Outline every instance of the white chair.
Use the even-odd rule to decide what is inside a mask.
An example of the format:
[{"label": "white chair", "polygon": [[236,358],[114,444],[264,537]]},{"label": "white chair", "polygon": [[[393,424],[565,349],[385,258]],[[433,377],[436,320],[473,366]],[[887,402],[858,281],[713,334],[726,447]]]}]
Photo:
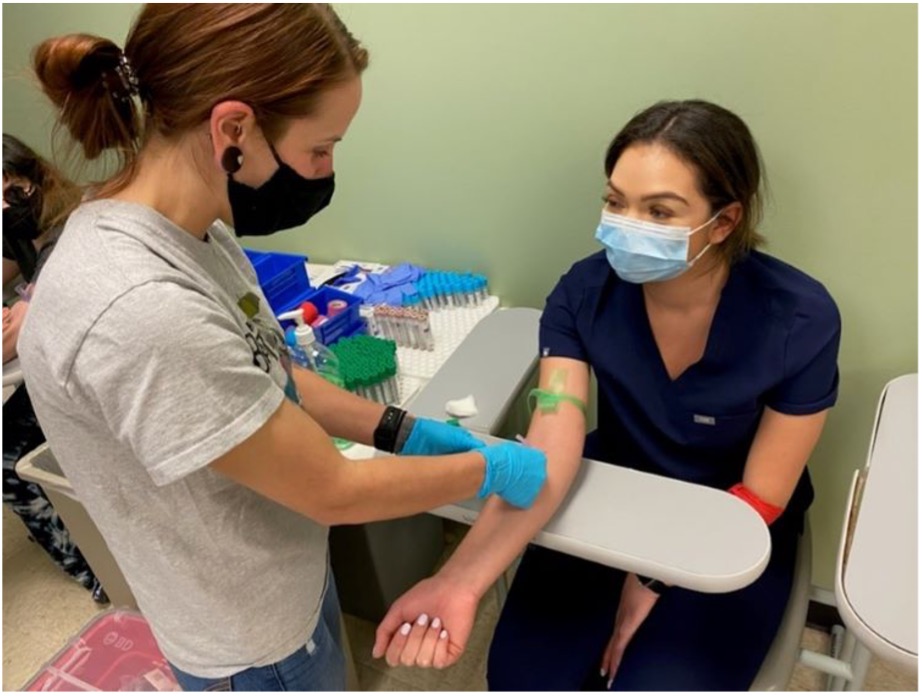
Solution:
[{"label": "white chair", "polygon": [[780,626],[773,642],[751,686],[749,691],[783,691],[787,689],[800,653],[802,636],[806,622],[811,586],[812,562],[812,540],[809,520],[805,517],[804,531],[798,545],[792,589]]}]

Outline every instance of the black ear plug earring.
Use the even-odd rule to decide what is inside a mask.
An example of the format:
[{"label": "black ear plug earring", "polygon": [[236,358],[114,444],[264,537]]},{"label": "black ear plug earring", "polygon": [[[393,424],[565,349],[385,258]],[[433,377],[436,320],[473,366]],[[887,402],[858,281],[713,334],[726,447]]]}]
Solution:
[{"label": "black ear plug earring", "polygon": [[222,155],[221,161],[224,171],[229,174],[236,173],[242,167],[243,161],[243,154],[241,150],[235,146],[231,146],[226,149]]}]

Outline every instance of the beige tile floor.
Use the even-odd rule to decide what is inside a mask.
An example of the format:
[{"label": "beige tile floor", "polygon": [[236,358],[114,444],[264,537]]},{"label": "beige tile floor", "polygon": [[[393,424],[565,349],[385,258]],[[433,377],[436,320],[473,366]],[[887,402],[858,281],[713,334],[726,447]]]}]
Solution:
[{"label": "beige tile floor", "polygon": [[[3,663],[2,686],[4,691],[17,690],[88,621],[100,610],[88,593],[58,570],[37,546],[27,540],[25,528],[18,519],[4,507],[3,514]],[[468,651],[459,663],[443,672],[390,668],[381,660],[371,660],[375,624],[347,615],[345,621],[355,659],[360,689],[372,691],[481,691],[485,689],[486,650],[498,615],[496,596],[490,592],[484,599],[470,640]],[[870,691],[917,691],[917,680],[876,659],[872,663],[865,688]],[[799,665],[788,688],[793,691],[823,690],[826,676]],[[802,645],[813,650],[825,650],[828,645],[828,635],[807,628]]]}]

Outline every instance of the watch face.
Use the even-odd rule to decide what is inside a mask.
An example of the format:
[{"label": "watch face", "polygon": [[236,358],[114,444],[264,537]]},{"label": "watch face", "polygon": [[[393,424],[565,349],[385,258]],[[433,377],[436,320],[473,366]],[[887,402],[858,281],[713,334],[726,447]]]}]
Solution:
[{"label": "watch face", "polygon": [[395,447],[399,426],[404,414],[402,410],[389,405],[385,410],[380,422],[373,435],[375,447],[382,451],[393,452]]}]

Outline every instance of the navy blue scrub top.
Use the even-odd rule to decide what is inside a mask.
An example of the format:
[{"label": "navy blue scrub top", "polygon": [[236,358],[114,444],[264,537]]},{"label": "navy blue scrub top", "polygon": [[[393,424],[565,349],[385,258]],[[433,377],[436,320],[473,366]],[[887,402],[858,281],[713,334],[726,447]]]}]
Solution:
[{"label": "navy blue scrub top", "polygon": [[[640,285],[620,280],[607,262],[604,250],[574,264],[548,297],[540,325],[540,356],[569,358],[589,363],[598,381],[598,430],[594,433],[596,457],[612,463],[704,485],[726,489],[742,480],[744,466],[765,406],[790,416],[812,414],[831,407],[836,402],[838,383],[837,358],[841,328],[839,312],[831,296],[819,282],[778,259],[754,251],[732,266],[715,313],[703,357],[673,381],[668,375],[651,330]],[[808,474],[804,472],[786,512],[805,511],[814,497]]]}]

